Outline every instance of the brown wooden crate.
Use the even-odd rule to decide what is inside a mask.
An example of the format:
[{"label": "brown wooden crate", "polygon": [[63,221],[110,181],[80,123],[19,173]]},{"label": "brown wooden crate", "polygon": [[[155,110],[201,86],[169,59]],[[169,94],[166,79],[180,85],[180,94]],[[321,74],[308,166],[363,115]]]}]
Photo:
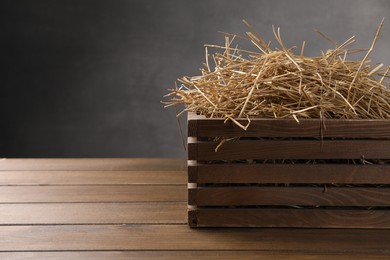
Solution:
[{"label": "brown wooden crate", "polygon": [[[358,162],[362,159],[379,159],[383,162],[390,159],[390,120],[325,120],[325,127],[321,127],[320,120],[313,119],[301,120],[299,124],[291,119],[254,119],[246,132],[230,122],[224,123],[224,119],[208,119],[190,113],[188,121],[188,182],[192,184],[188,190],[189,224],[193,227],[209,226],[230,227],[319,227],[346,228],[390,228],[390,187],[379,184],[390,184],[390,164],[384,164],[360,165],[343,163],[352,159]],[[301,163],[280,164],[262,163],[263,160],[326,160],[320,164],[307,164]],[[213,141],[215,137],[240,137],[240,140],[226,142],[215,152],[219,141]],[[245,125],[245,120],[239,121]],[[337,164],[333,160],[340,160]]]}]

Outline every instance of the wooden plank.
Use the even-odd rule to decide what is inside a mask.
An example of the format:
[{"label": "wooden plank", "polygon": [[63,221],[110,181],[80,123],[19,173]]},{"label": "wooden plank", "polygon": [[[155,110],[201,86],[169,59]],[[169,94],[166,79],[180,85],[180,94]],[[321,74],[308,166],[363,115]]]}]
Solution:
[{"label": "wooden plank", "polygon": [[227,187],[193,188],[188,190],[188,201],[189,205],[204,206],[247,206],[260,205],[265,206],[281,205],[320,206],[383,206],[390,207],[390,188],[361,188],[355,187],[351,188],[327,187],[329,188],[321,187],[244,187]]},{"label": "wooden plank", "polygon": [[363,157],[367,159],[385,159],[389,157],[390,151],[390,141],[360,140],[355,140],[323,141],[323,146],[321,141],[295,140],[276,141],[272,140],[242,140],[238,141],[230,141],[225,143],[215,152],[218,142],[200,142],[188,144],[188,160],[228,160],[251,159],[359,159]]},{"label": "wooden plank", "polygon": [[18,225],[57,224],[122,224],[126,223],[149,224],[185,224],[187,221],[187,203],[183,202],[172,203],[160,202],[158,203],[42,203],[20,204],[0,204],[0,225]]},{"label": "wooden plank", "polygon": [[73,186],[0,186],[0,203],[11,203],[64,202],[153,202],[179,202],[186,201],[187,197],[187,192],[186,185],[97,185],[79,186],[75,185]]},{"label": "wooden plank", "polygon": [[72,259],[97,260],[105,260],[109,259],[116,260],[141,259],[149,259],[196,260],[222,259],[226,260],[249,259],[292,259],[311,260],[315,259],[320,260],[326,260],[330,259],[345,260],[356,259],[360,260],[373,259],[390,259],[390,253],[381,251],[368,253],[364,252],[333,252],[325,251],[319,252],[297,251],[291,251],[285,252],[277,250],[273,251],[264,250],[232,251],[216,251],[211,251],[72,251],[40,252],[0,252],[0,259],[14,260],[45,259],[67,260]]},{"label": "wooden plank", "polygon": [[337,252],[389,252],[390,230],[348,230],[322,229],[238,229],[231,228],[221,229],[191,229],[184,225],[58,225],[54,226],[46,225],[44,226],[0,226],[0,251],[38,251],[43,250],[48,251],[63,250],[158,250],[272,250],[276,251],[286,250],[299,251],[303,250],[314,252],[318,251]]},{"label": "wooden plank", "polygon": [[[390,229],[390,211],[386,210],[349,210],[327,209],[213,209],[198,209],[189,212],[189,222],[194,227],[283,227],[306,228],[377,228]],[[347,234],[349,230],[344,230],[339,233]],[[317,235],[321,235],[320,231]]]},{"label": "wooden plank", "polygon": [[306,183],[327,184],[331,183],[342,184],[390,184],[390,165],[354,165],[332,164],[240,164],[198,164],[195,166],[189,166],[188,175],[188,181],[194,183]]},{"label": "wooden plank", "polygon": [[[321,123],[319,119],[301,119],[299,124],[293,119],[253,118],[247,130],[243,130],[231,121],[224,122],[224,119],[209,119],[189,113],[188,121],[189,129],[189,136],[194,137],[213,137],[217,136],[230,137],[236,136],[245,137],[310,137],[321,138],[321,131],[320,127]],[[323,138],[344,138],[342,137],[355,138],[389,139],[390,135],[390,120],[386,119],[327,119],[324,121]],[[248,123],[247,119],[238,119],[237,121],[244,125]]]},{"label": "wooden plank", "polygon": [[187,171],[155,171],[0,171],[0,185],[101,185],[146,184],[187,184]]},{"label": "wooden plank", "polygon": [[117,170],[122,171],[134,170],[149,171],[155,170],[160,171],[181,171],[186,170],[187,165],[185,159],[171,158],[126,158],[104,159],[101,158],[97,159],[86,159],[82,158],[72,159],[4,159],[0,159],[0,170],[6,171],[21,170],[31,171],[36,170],[50,170],[59,171],[63,170],[67,171],[78,170],[98,170],[113,171]]}]

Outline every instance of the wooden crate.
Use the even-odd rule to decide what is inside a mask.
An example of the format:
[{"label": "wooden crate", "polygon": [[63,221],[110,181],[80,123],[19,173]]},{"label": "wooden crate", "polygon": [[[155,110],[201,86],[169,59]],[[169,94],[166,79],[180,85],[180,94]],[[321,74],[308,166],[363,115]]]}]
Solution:
[{"label": "wooden crate", "polygon": [[[294,227],[317,228],[390,228],[390,165],[386,161],[390,156],[390,120],[353,120],[327,119],[321,128],[321,121],[314,119],[300,120],[300,124],[291,119],[253,119],[249,128],[245,131],[236,126],[233,122],[220,119],[209,119],[189,112],[188,122],[188,222],[191,227]],[[215,152],[218,141],[214,141],[214,137],[241,137],[240,140],[226,142]],[[364,159],[374,164],[352,164],[351,160],[360,161]],[[316,160],[317,164],[303,163],[307,160]],[[279,163],[283,160],[294,160],[295,163]],[[274,163],[264,163],[265,159]],[[240,123],[245,124],[245,119]]]}]

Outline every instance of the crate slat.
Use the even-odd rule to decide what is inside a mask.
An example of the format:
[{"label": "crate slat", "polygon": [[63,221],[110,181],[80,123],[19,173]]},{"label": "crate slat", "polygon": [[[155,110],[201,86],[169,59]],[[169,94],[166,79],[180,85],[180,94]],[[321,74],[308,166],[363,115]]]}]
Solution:
[{"label": "crate slat", "polygon": [[188,160],[231,160],[254,159],[358,159],[362,158],[371,159],[381,159],[388,158],[390,154],[390,140],[324,140],[323,142],[314,140],[240,140],[225,142],[216,153],[215,149],[219,142],[209,142],[199,141],[188,144]]},{"label": "crate slat", "polygon": [[309,228],[390,228],[390,211],[386,210],[344,210],[322,209],[208,209],[189,210],[189,225],[192,227],[248,227],[286,227]]},{"label": "crate slat", "polygon": [[331,183],[342,184],[390,184],[390,165],[373,165],[319,164],[251,164],[240,163],[241,164],[228,163],[226,164],[197,164],[188,167],[188,183],[214,183],[218,184],[223,183],[229,184],[236,183],[240,184],[247,183],[299,183],[303,184],[308,183],[327,184]]},{"label": "crate slat", "polygon": [[[318,119],[301,119],[299,124],[293,119],[251,119],[250,125],[245,132],[231,121],[224,122],[222,119],[211,119],[200,116],[190,112],[188,115],[189,137],[215,137],[215,136],[230,137],[238,136],[245,137],[308,137],[321,138],[321,121]],[[390,139],[390,120],[384,119],[327,119],[323,122],[322,133],[324,138],[341,138],[346,137],[353,138]],[[247,119],[236,120],[245,126],[248,122]]]},{"label": "crate slat", "polygon": [[390,188],[370,188],[348,187],[250,187],[240,186],[238,187],[204,187],[188,189],[188,204],[199,206],[288,206],[292,205],[307,206],[367,206],[380,207],[389,206],[390,198]]}]

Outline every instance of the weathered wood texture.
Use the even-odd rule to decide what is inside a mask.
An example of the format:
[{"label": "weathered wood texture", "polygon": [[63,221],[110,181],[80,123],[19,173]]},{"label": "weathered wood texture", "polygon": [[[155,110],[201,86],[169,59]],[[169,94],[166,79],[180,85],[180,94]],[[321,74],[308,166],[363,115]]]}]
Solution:
[{"label": "weathered wood texture", "polygon": [[[315,227],[338,228],[390,228],[390,164],[385,164],[390,158],[390,120],[324,120],[310,119],[300,120],[299,125],[295,120],[285,119],[254,119],[246,132],[231,122],[225,122],[221,119],[209,119],[190,113],[188,117],[188,180],[190,184],[188,189],[189,223],[192,227],[218,226],[241,227]],[[240,139],[225,142],[216,150],[221,141],[214,141],[216,137],[239,137]],[[375,159],[369,164],[355,164],[368,159]],[[315,159],[317,163],[304,163]],[[292,164],[291,160],[301,160]],[[244,125],[246,120],[239,120]],[[278,160],[274,164],[271,160]]]},{"label": "weathered wood texture", "polygon": [[[158,159],[150,160],[152,166],[147,165],[148,159],[101,159],[82,160],[64,159],[39,159],[35,160],[7,159],[7,165],[3,164],[0,170],[0,192],[0,259],[185,259],[374,259],[388,259],[390,255],[389,245],[390,239],[390,230],[334,229],[266,229],[254,228],[191,229],[186,222],[187,214],[187,191],[185,176],[185,160],[160,159],[162,168],[158,168]],[[255,211],[226,213],[217,211],[197,212],[202,219],[206,216],[209,222],[207,226],[216,225],[211,221],[217,221],[227,226],[238,221],[244,221],[246,225],[255,223],[261,217],[270,226],[283,220],[290,214],[297,215],[296,220],[302,221],[297,212],[279,211],[262,213],[260,208]],[[332,218],[339,218],[353,226],[354,215],[349,211],[342,215],[333,215]],[[368,211],[372,216],[366,216],[367,223],[375,222],[383,219],[378,212]],[[310,215],[305,215],[306,222],[301,222],[301,226],[309,227],[313,225]],[[369,213],[356,210],[356,215]],[[229,217],[222,219],[218,215],[224,215]],[[163,178],[164,173],[171,178]]]}]

